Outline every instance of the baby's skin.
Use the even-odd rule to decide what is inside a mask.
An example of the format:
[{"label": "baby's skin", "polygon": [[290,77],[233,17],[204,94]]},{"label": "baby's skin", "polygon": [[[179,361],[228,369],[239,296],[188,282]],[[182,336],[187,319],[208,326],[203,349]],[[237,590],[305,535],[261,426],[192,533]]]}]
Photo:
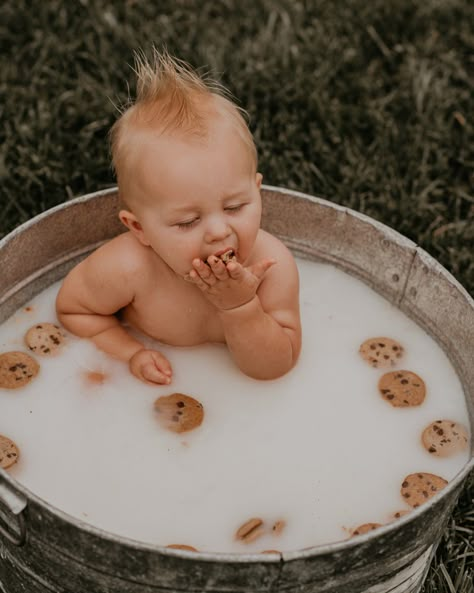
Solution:
[{"label": "baby's skin", "polygon": [[[96,250],[68,274],[59,292],[56,303],[58,318],[65,328],[78,336],[90,338],[102,350],[127,363],[134,376],[149,384],[168,384],[172,382],[173,370],[169,361],[159,350],[149,349],[128,332],[120,320],[163,343],[179,346],[190,346],[208,342],[225,343],[238,367],[246,374],[257,379],[274,379],[288,372],[296,363],[301,345],[297,267],[291,253],[279,240],[260,228],[261,206],[260,188],[262,176],[257,173],[247,147],[232,124],[223,118],[217,118],[206,139],[190,139],[178,134],[141,131],[131,137],[126,179],[118,186],[127,206],[118,215],[128,230]],[[237,260],[224,264],[219,256],[231,248]]]}]

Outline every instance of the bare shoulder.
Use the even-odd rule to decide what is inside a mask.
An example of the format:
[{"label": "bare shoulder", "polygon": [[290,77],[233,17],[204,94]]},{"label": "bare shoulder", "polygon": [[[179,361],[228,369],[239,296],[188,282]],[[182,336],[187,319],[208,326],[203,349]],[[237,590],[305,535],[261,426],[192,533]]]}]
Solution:
[{"label": "bare shoulder", "polygon": [[125,276],[139,272],[146,263],[148,258],[148,251],[130,232],[126,232],[117,236],[104,244],[95,251],[83,262],[85,267],[89,268],[91,272],[119,275],[120,277]]},{"label": "bare shoulder", "polygon": [[263,230],[260,230],[256,243],[254,256],[254,260],[258,261],[265,258],[272,258],[276,260],[276,264],[268,272],[272,270],[275,275],[283,274],[287,275],[289,274],[297,280],[298,278],[298,269],[293,255],[286,245],[276,237]]},{"label": "bare shoulder", "polygon": [[290,251],[282,241],[270,233],[260,228],[255,244],[255,259],[260,259],[263,257],[272,257],[272,252],[275,258],[281,256],[293,258],[293,257]]},{"label": "bare shoulder", "polygon": [[81,309],[106,314],[116,311],[130,303],[134,298],[136,288],[145,275],[149,265],[148,258],[148,250],[139,243],[130,233],[126,232],[114,238],[101,246],[79,264],[67,275],[59,292],[57,302],[59,309],[64,311]]}]

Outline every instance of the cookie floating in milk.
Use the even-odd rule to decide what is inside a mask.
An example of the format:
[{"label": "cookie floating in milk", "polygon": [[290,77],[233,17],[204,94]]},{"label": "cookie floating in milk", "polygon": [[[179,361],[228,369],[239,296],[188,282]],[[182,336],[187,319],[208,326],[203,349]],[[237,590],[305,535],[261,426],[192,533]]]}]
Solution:
[{"label": "cookie floating in milk", "polygon": [[435,456],[442,457],[446,457],[457,454],[467,448],[468,440],[468,435],[466,429],[459,423],[449,420],[437,420],[425,428],[422,434],[422,442],[427,451]]},{"label": "cookie floating in milk", "polygon": [[396,365],[402,357],[404,353],[404,348],[400,343],[390,338],[384,337],[374,337],[366,340],[362,343],[359,349],[359,352],[364,360],[368,362],[373,368],[388,368]]},{"label": "cookie floating in milk", "polygon": [[403,407],[418,406],[422,404],[425,398],[426,392],[426,388],[423,379],[413,372],[405,370],[394,371],[384,374],[380,379],[378,385],[379,392],[385,400],[395,407]]},{"label": "cookie floating in milk", "polygon": [[46,356],[52,356],[58,353],[65,340],[65,335],[60,327],[52,323],[45,322],[37,324],[29,329],[25,336],[25,342],[29,349],[37,355]]},{"label": "cookie floating in milk", "polygon": [[407,503],[414,508],[416,508],[427,501],[448,484],[447,480],[439,476],[429,473],[415,473],[407,476],[404,480],[401,487],[401,494]]},{"label": "cookie floating in milk", "polygon": [[0,435],[0,468],[7,469],[17,462],[19,455],[19,450],[16,444],[12,440],[7,437]]},{"label": "cookie floating in milk", "polygon": [[154,404],[154,408],[158,415],[158,422],[165,428],[173,432],[180,433],[190,431],[200,426],[204,417],[204,411],[203,406],[200,402],[193,398],[184,394],[178,393],[170,394],[172,395],[159,397]]},{"label": "cookie floating in milk", "polygon": [[20,351],[12,351],[0,354],[0,388],[15,389],[25,386],[37,376],[39,372],[40,366],[32,356]]}]

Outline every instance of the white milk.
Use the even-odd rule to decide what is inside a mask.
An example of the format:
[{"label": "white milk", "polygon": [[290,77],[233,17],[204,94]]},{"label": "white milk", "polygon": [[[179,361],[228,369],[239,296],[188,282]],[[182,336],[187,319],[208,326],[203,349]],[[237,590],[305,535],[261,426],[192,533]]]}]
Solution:
[{"label": "white milk", "polygon": [[[448,459],[433,458],[420,444],[421,431],[435,419],[451,419],[468,426],[468,416],[460,382],[442,349],[412,321],[359,281],[330,266],[299,260],[303,341],[302,355],[295,369],[282,379],[260,383],[239,372],[223,345],[180,348],[158,345],[173,365],[174,379],[171,387],[146,386],[130,375],[126,366],[97,351],[91,343],[71,336],[61,355],[50,359],[36,357],[42,366],[39,376],[25,388],[14,390],[0,389],[0,433],[12,438],[20,448],[21,459],[9,472],[32,492],[71,515],[113,533],[156,544],[188,544],[207,552],[253,552],[267,549],[290,550],[345,539],[353,528],[367,522],[387,523],[394,512],[408,509],[399,492],[405,475],[422,470],[451,480],[468,460],[468,450]],[[418,408],[393,408],[378,395],[378,378],[389,369],[373,369],[358,355],[359,344],[374,336],[392,337],[402,343],[407,351],[398,368],[414,371],[424,379],[428,390],[425,402]],[[160,428],[152,405],[157,397],[178,391],[192,396],[204,404],[205,417],[200,429],[178,435]],[[25,350],[23,334],[37,322],[55,322],[54,299],[60,284],[56,284],[29,303],[33,310],[22,309],[0,328],[0,351]],[[269,527],[279,519],[288,523],[281,536],[267,535],[249,545],[234,540],[235,530],[250,517],[261,517]],[[88,370],[105,372],[109,378],[101,385],[88,385],[83,376]]]}]

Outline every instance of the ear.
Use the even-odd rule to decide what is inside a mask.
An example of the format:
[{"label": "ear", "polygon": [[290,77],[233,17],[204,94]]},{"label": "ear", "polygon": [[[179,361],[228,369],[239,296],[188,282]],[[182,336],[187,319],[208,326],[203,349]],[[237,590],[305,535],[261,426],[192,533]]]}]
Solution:
[{"label": "ear", "polygon": [[256,177],[256,184],[258,189],[260,189],[262,184],[263,176],[261,173],[257,172]]},{"label": "ear", "polygon": [[146,238],[141,224],[133,213],[127,210],[121,210],[118,216],[121,221],[135,236],[143,245],[148,246],[150,245]]}]

